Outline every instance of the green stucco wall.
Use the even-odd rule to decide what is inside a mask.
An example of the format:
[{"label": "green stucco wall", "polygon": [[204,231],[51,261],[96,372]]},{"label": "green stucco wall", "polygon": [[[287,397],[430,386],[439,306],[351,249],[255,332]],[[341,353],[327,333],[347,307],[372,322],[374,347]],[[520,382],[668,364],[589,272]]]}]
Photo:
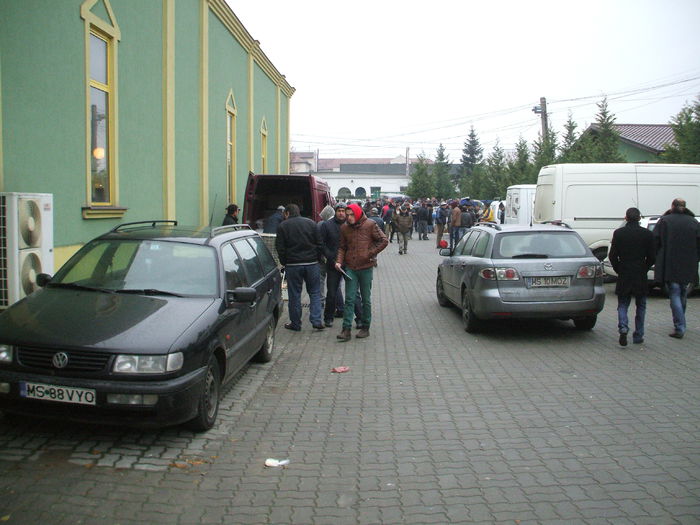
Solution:
[{"label": "green stucco wall", "polygon": [[[54,197],[54,238],[56,247],[77,246],[123,222],[164,218],[164,129],[163,0],[109,0],[122,37],[117,43],[118,103],[117,121],[119,194],[117,205],[129,209],[122,219],[83,219],[82,210],[86,204],[87,156],[85,61],[85,23],[80,14],[82,0],[0,0],[0,70],[2,145],[2,191],[52,193]],[[278,134],[282,141],[283,168],[286,164],[288,97],[281,96],[282,122],[277,122],[277,87],[258,64],[254,65],[254,105],[249,108],[249,53],[212,10],[208,10],[208,151],[209,209],[206,216],[214,212],[214,224],[221,220],[226,203],[226,101],[231,90],[237,103],[236,199],[241,207],[250,164],[250,140],[256,153],[252,164],[260,170],[260,125],[264,115],[268,130],[268,167],[272,172],[278,165]],[[199,224],[201,168],[200,147],[202,117],[200,113],[201,0],[177,0],[169,4],[174,7],[174,178],[176,219],[183,224]],[[109,20],[101,0],[92,9],[93,14]],[[254,128],[250,137],[251,114]]]},{"label": "green stucco wall", "polygon": [[626,162],[650,162],[648,163],[660,162],[659,157],[654,154],[627,144],[622,142],[620,142],[618,146],[618,150],[624,157]]}]

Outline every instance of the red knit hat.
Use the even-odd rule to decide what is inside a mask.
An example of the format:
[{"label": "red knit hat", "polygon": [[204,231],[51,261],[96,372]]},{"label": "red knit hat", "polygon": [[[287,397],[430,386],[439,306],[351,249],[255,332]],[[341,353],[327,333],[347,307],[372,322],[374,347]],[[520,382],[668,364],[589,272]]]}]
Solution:
[{"label": "red knit hat", "polygon": [[348,205],[348,208],[352,210],[356,220],[358,220],[362,217],[363,211],[361,207],[357,204],[352,204]]}]

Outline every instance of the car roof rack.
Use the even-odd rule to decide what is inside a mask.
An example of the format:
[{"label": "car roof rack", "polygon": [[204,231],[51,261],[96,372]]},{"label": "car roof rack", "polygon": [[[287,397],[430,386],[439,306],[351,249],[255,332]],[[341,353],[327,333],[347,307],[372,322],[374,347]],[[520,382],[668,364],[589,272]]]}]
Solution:
[{"label": "car roof rack", "polygon": [[476,226],[487,226],[496,229],[497,231],[501,231],[502,229],[500,225],[499,224],[486,221],[479,221],[481,222],[477,222]]},{"label": "car roof rack", "polygon": [[250,225],[246,224],[236,224],[232,225],[228,225],[216,227],[211,230],[211,235],[212,237],[220,234],[232,231],[245,230],[251,230]]},{"label": "car roof rack", "polygon": [[128,226],[142,225],[151,225],[152,228],[155,228],[157,224],[170,224],[177,227],[177,221],[173,220],[153,220],[151,221],[142,221],[132,222],[120,224],[114,227],[110,232],[117,232]]},{"label": "car roof rack", "polygon": [[544,221],[540,224],[549,224],[557,226],[561,226],[566,228],[568,229],[572,229],[570,225],[560,220],[551,220],[549,221]]}]

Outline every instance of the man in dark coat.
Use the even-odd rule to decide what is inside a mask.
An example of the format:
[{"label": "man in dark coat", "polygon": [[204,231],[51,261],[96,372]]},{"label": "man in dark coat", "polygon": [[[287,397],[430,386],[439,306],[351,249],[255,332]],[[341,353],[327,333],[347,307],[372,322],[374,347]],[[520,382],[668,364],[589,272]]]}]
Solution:
[{"label": "man in dark coat", "polygon": [[230,204],[226,209],[226,214],[224,219],[222,223],[223,226],[229,225],[233,225],[238,224],[238,215],[239,207],[235,204]]},{"label": "man in dark coat", "polygon": [[622,347],[627,345],[628,323],[628,311],[632,297],[635,298],[636,311],[635,316],[635,329],[633,333],[633,343],[642,344],[644,335],[644,324],[648,291],[647,273],[654,263],[655,250],[653,235],[651,231],[639,225],[640,217],[640,211],[635,207],[627,209],[625,217],[626,225],[616,230],[613,235],[609,255],[609,260],[618,276],[615,292],[618,297],[618,319],[619,343]]},{"label": "man in dark coat", "polygon": [[700,227],[693,213],[687,209],[685,200],[678,198],[673,200],[671,209],[664,214],[655,227],[654,236],[656,243],[656,256],[655,279],[667,287],[674,326],[674,332],[668,335],[675,338],[682,339],[686,330],[685,312],[688,287],[697,283],[698,275],[698,261],[700,257]]},{"label": "man in dark coat", "polygon": [[277,210],[264,221],[263,233],[276,234],[279,225],[284,219],[283,215],[285,208],[284,206],[278,206]]}]

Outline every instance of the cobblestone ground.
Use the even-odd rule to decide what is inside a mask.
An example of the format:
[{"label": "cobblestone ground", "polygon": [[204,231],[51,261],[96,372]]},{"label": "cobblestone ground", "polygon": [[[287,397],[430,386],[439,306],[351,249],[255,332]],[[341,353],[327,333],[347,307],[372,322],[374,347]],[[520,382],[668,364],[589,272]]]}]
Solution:
[{"label": "cobblestone ground", "polygon": [[[218,426],[200,436],[178,428],[152,432],[13,418],[0,419],[0,522],[60,524],[197,523],[355,524],[402,523],[576,523],[647,524],[700,523],[700,299],[689,299],[689,332],[682,342],[667,337],[671,324],[668,303],[660,294],[649,298],[646,343],[620,348],[617,343],[614,294],[609,284],[606,306],[593,332],[577,332],[570,321],[506,322],[492,325],[476,337],[463,332],[457,309],[438,307],[434,293],[435,269],[440,260],[431,241],[411,241],[408,255],[398,256],[395,242],[381,255],[373,289],[374,323],[370,339],[336,343],[339,327],[314,334],[307,321],[299,334],[279,329],[274,363],[249,366],[225,394]],[[290,459],[286,468],[265,468],[266,458]],[[333,366],[350,366],[348,374],[330,373]]]}]

